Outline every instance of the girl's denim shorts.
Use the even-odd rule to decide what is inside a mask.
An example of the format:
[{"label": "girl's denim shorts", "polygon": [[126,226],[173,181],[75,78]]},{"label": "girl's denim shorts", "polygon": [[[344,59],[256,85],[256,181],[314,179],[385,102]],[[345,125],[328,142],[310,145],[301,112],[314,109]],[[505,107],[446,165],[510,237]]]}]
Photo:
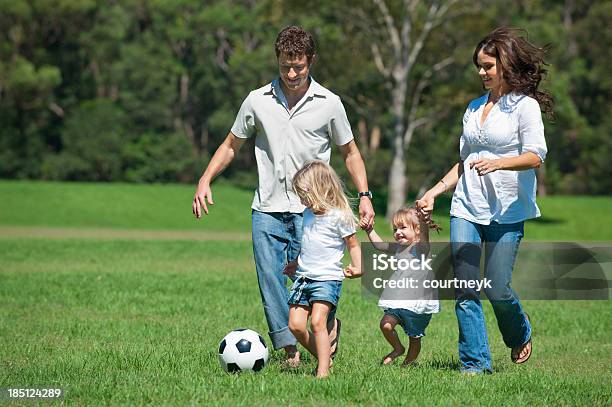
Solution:
[{"label": "girl's denim shorts", "polygon": [[391,316],[398,320],[404,331],[409,337],[418,338],[425,336],[425,330],[429,324],[432,316],[432,314],[418,314],[410,310],[397,308],[385,309],[384,314]]},{"label": "girl's denim shorts", "polygon": [[323,301],[331,303],[335,307],[337,307],[342,286],[342,281],[331,280],[329,281],[318,281],[303,277],[298,277],[293,284],[289,296],[288,304],[293,305],[311,306],[312,302],[317,301]]}]

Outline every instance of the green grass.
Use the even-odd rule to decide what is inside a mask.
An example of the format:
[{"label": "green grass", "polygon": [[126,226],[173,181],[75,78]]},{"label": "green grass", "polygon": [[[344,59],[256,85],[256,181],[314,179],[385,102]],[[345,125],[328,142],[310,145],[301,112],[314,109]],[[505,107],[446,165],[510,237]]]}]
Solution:
[{"label": "green grass", "polygon": [[[534,324],[534,355],[526,365],[514,366],[500,336],[489,303],[485,303],[495,375],[463,378],[457,371],[457,328],[452,302],[443,302],[443,311],[432,319],[417,367],[379,366],[379,359],[389,350],[377,327],[381,314],[375,303],[361,297],[359,281],[346,281],[337,315],[344,320],[341,348],[330,378],[321,382],[309,376],[315,364],[310,356],[297,371],[281,371],[278,353],[273,353],[271,361],[261,374],[227,375],[219,369],[216,352],[219,340],[231,329],[246,326],[265,334],[266,330],[249,241],[142,239],[106,239],[62,237],[53,238],[1,236],[0,244],[0,387],[62,387],[66,390],[64,405],[201,405],[382,405],[611,405],[612,349],[610,338],[612,311],[609,301],[524,301]],[[249,227],[251,192],[220,185],[216,189],[216,214],[199,223],[190,217],[191,186],[151,186],[0,182],[0,228],[8,226],[28,228],[92,228],[148,230],[240,230]],[[576,210],[578,220],[604,210],[608,198],[549,198],[541,205],[543,214],[549,204],[568,212]],[[568,222],[528,224],[528,230],[561,231],[568,236],[542,235],[551,240],[588,240],[581,229]],[[600,217],[598,240],[611,240]],[[14,405],[31,403],[9,402]]]},{"label": "green grass", "polygon": [[178,185],[167,185],[104,183],[76,183],[0,181],[0,225],[35,227],[90,228],[138,229],[147,230],[195,230],[202,229],[215,230],[250,231],[250,204],[254,192],[232,187],[222,183],[213,185],[213,194],[215,205],[211,207],[211,213],[215,216],[206,216],[201,222],[196,222],[191,211],[191,204],[196,186]]},{"label": "green grass", "polygon": [[339,310],[344,322],[342,347],[330,380],[319,382],[308,375],[315,365],[311,358],[296,372],[280,371],[277,353],[262,374],[232,376],[221,372],[216,359],[217,342],[232,328],[244,326],[266,333],[248,242],[215,242],[131,241],[21,240],[1,239],[0,302],[2,313],[0,320],[0,386],[62,386],[66,391],[65,404],[76,405],[105,404],[256,404],[265,403],[295,405],[368,403],[382,405],[410,404],[414,405],[505,404],[604,404],[610,404],[610,333],[611,309],[608,302],[526,302],[535,325],[533,358],[526,366],[513,366],[496,328],[491,309],[486,309],[496,375],[484,377],[461,377],[456,371],[456,324],[451,302],[444,302],[442,313],[433,317],[418,368],[406,369],[378,366],[379,359],[388,349],[377,328],[380,312],[374,303],[362,299],[358,280],[346,282]]}]

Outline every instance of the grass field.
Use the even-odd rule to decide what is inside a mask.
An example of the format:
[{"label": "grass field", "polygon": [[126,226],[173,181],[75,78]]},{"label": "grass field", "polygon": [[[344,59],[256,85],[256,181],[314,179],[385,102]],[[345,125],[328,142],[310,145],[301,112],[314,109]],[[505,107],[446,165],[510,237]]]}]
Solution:
[{"label": "grass field", "polygon": [[[456,325],[452,302],[443,302],[443,311],[434,317],[425,337],[419,365],[408,369],[379,365],[379,358],[389,350],[377,328],[381,313],[374,303],[361,297],[359,281],[346,281],[338,313],[344,321],[341,348],[330,378],[321,382],[309,376],[315,364],[311,357],[296,371],[282,371],[278,362],[281,354],[273,354],[270,364],[259,374],[227,375],[219,369],[216,353],[219,340],[231,329],[242,326],[266,333],[249,241],[251,192],[220,185],[215,190],[215,214],[200,222],[193,221],[189,208],[194,187],[173,185],[73,184],[1,181],[0,190],[0,387],[62,387],[65,391],[64,404],[69,405],[295,405],[504,405],[611,405],[612,401],[612,344],[610,339],[612,308],[609,301],[525,301],[534,324],[534,356],[525,366],[512,365],[497,329],[491,308],[485,303],[495,375],[464,378],[457,372]],[[527,237],[541,240],[612,240],[609,210],[611,198],[553,197],[540,200],[544,219],[527,225]],[[437,217],[447,223],[442,202]],[[8,406],[31,403],[10,401]]]}]

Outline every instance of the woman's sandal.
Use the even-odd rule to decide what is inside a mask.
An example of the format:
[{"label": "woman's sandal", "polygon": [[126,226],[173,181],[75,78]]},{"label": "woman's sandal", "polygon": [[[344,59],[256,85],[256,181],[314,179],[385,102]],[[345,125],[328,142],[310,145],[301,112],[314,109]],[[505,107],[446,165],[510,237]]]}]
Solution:
[{"label": "woman's sandal", "polygon": [[[531,337],[525,344],[511,349],[511,359],[513,363],[517,364],[521,364],[527,362],[531,356],[532,352],[532,341]],[[521,358],[520,355],[527,346],[528,348],[528,353]],[[531,323],[529,317],[527,313],[525,313],[526,320]]]},{"label": "woman's sandal", "polygon": [[339,342],[341,330],[341,322],[342,321],[337,318],[336,319],[337,323],[335,339],[330,343],[330,347],[335,347],[333,351],[330,356],[333,359],[336,355],[338,351],[339,346]]}]

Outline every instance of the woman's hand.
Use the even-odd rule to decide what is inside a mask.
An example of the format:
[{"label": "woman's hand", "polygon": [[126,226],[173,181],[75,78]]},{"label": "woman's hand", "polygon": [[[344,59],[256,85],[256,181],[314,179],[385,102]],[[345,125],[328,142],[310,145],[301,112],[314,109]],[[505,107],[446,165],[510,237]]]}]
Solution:
[{"label": "woman's hand", "polygon": [[356,278],[361,277],[362,274],[361,269],[351,264],[344,269],[344,276],[347,278]]},{"label": "woman's hand", "polygon": [[435,200],[434,196],[428,193],[426,193],[423,197],[415,202],[417,211],[419,215],[426,223],[430,221],[433,212]]},{"label": "woman's hand", "polygon": [[294,262],[290,262],[284,267],[283,274],[284,274],[291,277],[295,275],[297,268],[298,264],[297,261],[292,261]]},{"label": "woman's hand", "polygon": [[470,169],[475,169],[479,176],[484,176],[483,175],[497,171],[503,169],[501,159],[478,159],[480,160],[473,161],[469,163]]}]

